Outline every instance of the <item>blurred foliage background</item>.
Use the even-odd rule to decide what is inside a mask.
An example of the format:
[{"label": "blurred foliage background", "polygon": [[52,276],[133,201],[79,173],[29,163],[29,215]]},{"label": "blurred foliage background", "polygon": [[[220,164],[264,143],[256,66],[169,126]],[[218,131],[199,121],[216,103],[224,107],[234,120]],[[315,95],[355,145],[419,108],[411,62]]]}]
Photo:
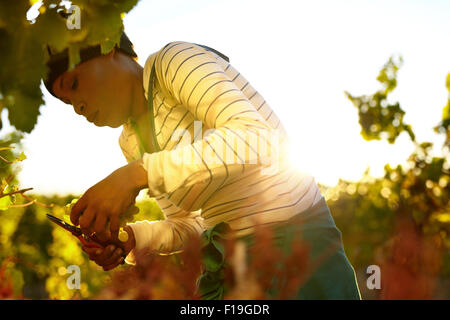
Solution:
[{"label": "blurred foliage background", "polygon": [[[362,296],[366,298],[450,298],[450,202],[449,198],[450,138],[450,74],[442,81],[449,93],[449,99],[443,107],[442,118],[433,130],[446,137],[439,156],[431,156],[432,142],[417,142],[412,126],[403,122],[404,111],[398,102],[389,102],[389,95],[397,85],[397,73],[401,66],[402,57],[391,57],[381,70],[377,78],[382,88],[375,93],[356,97],[347,92],[348,97],[358,111],[362,137],[367,140],[384,139],[393,144],[402,132],[407,133],[416,149],[410,156],[405,155],[405,164],[392,168],[389,164],[385,165],[385,175],[380,178],[371,177],[368,168],[360,181],[354,182],[340,180],[338,184],[331,188],[321,187],[336,222],[343,234],[344,244],[349,258],[357,271]],[[366,284],[366,267],[372,264],[382,265],[382,292],[368,290]]]},{"label": "blurred foliage background", "polygon": [[[447,136],[440,156],[430,156],[432,143],[415,141],[412,127],[403,123],[402,117],[404,113],[399,103],[387,104],[386,88],[395,89],[395,79],[385,78],[385,73],[395,77],[399,65],[391,58],[380,72],[379,80],[383,89],[375,94],[355,97],[348,94],[350,100],[360,113],[362,134],[365,139],[388,139],[392,144],[403,130],[407,133],[416,147],[415,151],[405,159],[405,164],[393,168],[386,164],[384,177],[372,177],[368,168],[360,181],[354,182],[342,180],[335,186],[320,186],[336,222],[342,232],[346,252],[356,271],[362,295],[365,299],[392,298],[427,298],[450,299],[450,211],[449,188],[450,176],[448,100],[444,108],[443,117],[434,130]],[[3,279],[1,285],[4,291],[15,297],[62,299],[94,298],[111,280],[111,276],[115,271],[108,273],[88,260],[81,250],[78,240],[67,232],[50,224],[44,216],[49,211],[61,218],[65,217],[64,206],[80,195],[68,195],[64,197],[44,197],[32,194],[25,198],[18,195],[14,198],[7,196],[0,199],[11,198],[7,206],[2,207],[0,213],[0,256]],[[164,218],[155,200],[148,198],[136,204],[141,210],[134,220],[153,220]],[[3,158],[20,158],[20,133],[15,132],[6,137],[2,137],[0,146],[11,145],[16,148],[0,151]],[[368,265],[380,265],[382,272],[382,290],[369,290],[366,285]],[[80,290],[69,290],[66,284],[67,277],[66,268],[72,264],[80,266],[83,277]],[[26,160],[9,164],[2,161],[0,175],[3,181],[8,175],[15,175],[22,165],[27,165]],[[450,73],[445,84],[450,94]],[[19,206],[29,203],[29,198],[38,202],[24,207]],[[7,292],[8,280],[13,284]],[[10,180],[10,186],[18,182]],[[122,265],[119,269],[128,268]]]},{"label": "blurred foliage background", "polygon": [[[443,103],[442,117],[436,119],[435,133],[446,136],[439,155],[431,155],[432,143],[416,140],[413,126],[404,122],[404,111],[399,102],[392,102],[389,96],[397,86],[397,76],[403,61],[401,57],[391,57],[381,69],[378,78],[380,89],[374,93],[356,97],[346,91],[349,102],[357,109],[362,137],[367,140],[385,140],[393,144],[401,133],[408,135],[416,150],[410,155],[405,155],[405,163],[394,168],[386,164],[384,177],[372,177],[368,168],[359,182],[340,180],[336,186],[320,185],[337,225],[342,232],[346,252],[357,273],[362,297],[368,299],[402,299],[415,298],[450,299],[450,203],[449,199],[450,139],[450,74],[443,81],[442,90],[449,90],[449,100]],[[61,299],[75,299],[94,298],[111,283],[111,275],[118,271],[105,272],[93,263],[82,253],[78,240],[67,232],[51,224],[44,215],[50,213],[64,219],[65,205],[81,195],[68,195],[64,197],[46,197],[30,193],[30,188],[18,190],[17,172],[27,163],[21,145],[22,132],[30,132],[35,124],[43,98],[38,85],[45,71],[45,44],[49,43],[59,50],[70,48],[72,64],[77,62],[77,49],[84,44],[101,43],[105,53],[117,41],[122,22],[122,14],[130,10],[138,1],[104,1],[72,1],[81,6],[89,16],[84,21],[92,21],[89,32],[81,34],[55,34],[47,31],[66,30],[57,26],[64,22],[56,13],[59,1],[46,1],[36,22],[26,24],[24,16],[32,1],[0,2],[0,57],[2,61],[0,72],[0,109],[8,108],[10,122],[18,130],[0,138],[0,175],[2,188],[0,192],[0,298]],[[148,198],[136,204],[140,210],[135,220],[155,220],[164,218],[154,199]],[[374,264],[381,266],[382,290],[369,290],[366,285],[367,267]],[[66,267],[79,264],[83,275],[80,290],[68,290]],[[24,68],[22,74],[7,66],[19,65]],[[33,37],[40,30],[43,37]],[[121,265],[118,270],[129,268]]]}]

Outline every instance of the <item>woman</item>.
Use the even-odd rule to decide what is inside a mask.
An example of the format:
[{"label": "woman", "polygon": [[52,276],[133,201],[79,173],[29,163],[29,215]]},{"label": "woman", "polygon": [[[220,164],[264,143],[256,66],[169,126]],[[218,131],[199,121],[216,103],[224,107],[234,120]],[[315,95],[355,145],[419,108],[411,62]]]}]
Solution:
[{"label": "woman", "polygon": [[[302,232],[310,243],[313,256],[329,247],[337,248],[324,265],[316,271],[299,291],[296,298],[317,299],[360,299],[353,270],[344,253],[339,231],[334,224],[325,201],[313,177],[295,170],[286,159],[286,133],[280,121],[266,101],[228,61],[227,57],[210,48],[182,41],[172,42],[149,56],[143,69],[135,60],[136,56],[127,37],[123,35],[120,44],[107,54],[101,56],[99,47],[88,47],[81,52],[81,62],[71,71],[67,71],[67,54],[50,55],[49,66],[50,72],[45,83],[51,93],[68,104],[72,104],[75,111],[97,126],[124,127],[119,142],[128,163],[86,191],[72,209],[71,220],[88,234],[95,232],[102,239],[117,240],[120,215],[133,205],[140,190],[148,187],[148,194],[157,200],[167,219],[155,222],[143,221],[130,224],[125,228],[130,238],[121,248],[110,244],[105,250],[84,248],[91,259],[108,271],[120,264],[126,255],[126,262],[133,263],[135,254],[150,253],[171,253],[181,249],[190,235],[199,234],[223,222],[227,223],[238,237],[249,239],[256,224],[275,226],[283,239],[290,232]],[[289,231],[285,223],[300,227]],[[299,217],[305,221],[302,225],[296,221]]]}]

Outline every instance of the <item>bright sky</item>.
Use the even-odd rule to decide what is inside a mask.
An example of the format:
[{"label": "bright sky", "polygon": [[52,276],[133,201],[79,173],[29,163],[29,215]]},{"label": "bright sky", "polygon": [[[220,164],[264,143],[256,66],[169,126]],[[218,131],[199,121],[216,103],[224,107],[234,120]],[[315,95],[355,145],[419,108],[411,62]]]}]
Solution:
[{"label": "bright sky", "polygon": [[[375,79],[379,70],[392,54],[403,54],[404,64],[399,74],[399,84],[392,99],[398,99],[406,113],[405,120],[412,124],[420,141],[432,141],[441,147],[443,138],[435,134],[431,128],[440,120],[442,109],[446,102],[445,76],[450,70],[450,1],[444,0],[403,1],[335,0],[296,1],[226,0],[154,1],[142,0],[125,18],[125,30],[134,44],[142,65],[148,56],[169,42],[181,40],[208,45],[229,56],[234,67],[239,70],[264,97],[281,119],[291,137],[293,158],[299,169],[310,172],[318,182],[333,185],[340,179],[358,180],[366,167],[370,166],[372,175],[381,175],[384,164],[403,163],[414,148],[403,133],[394,146],[380,141],[367,142],[361,138],[356,109],[344,95],[345,89],[354,94],[372,93],[379,88]],[[42,107],[37,126],[24,140],[26,158],[19,176],[21,187],[33,187],[35,192],[45,194],[81,193],[126,163],[118,144],[121,128],[96,127],[74,112],[72,108],[55,99],[43,88],[46,104]],[[10,130],[6,120],[7,113],[2,113],[4,126],[0,135]]]}]

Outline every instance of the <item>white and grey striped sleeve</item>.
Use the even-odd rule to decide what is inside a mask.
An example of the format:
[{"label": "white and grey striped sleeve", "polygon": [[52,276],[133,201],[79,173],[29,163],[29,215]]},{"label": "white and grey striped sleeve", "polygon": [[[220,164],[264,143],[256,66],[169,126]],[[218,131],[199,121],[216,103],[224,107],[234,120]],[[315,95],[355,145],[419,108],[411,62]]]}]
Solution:
[{"label": "white and grey striped sleeve", "polygon": [[180,189],[185,191],[185,196],[176,204],[187,211],[199,210],[213,193],[228,181],[250,170],[254,170],[271,165],[262,157],[272,156],[273,141],[270,137],[272,130],[265,120],[243,93],[227,75],[215,56],[204,48],[188,42],[172,42],[162,49],[155,58],[155,71],[161,90],[169,93],[176,102],[186,107],[205,127],[215,129],[198,141],[172,149],[149,154],[145,153],[143,157],[144,166],[148,173],[149,195],[154,196],[172,193]]},{"label": "white and grey striped sleeve", "polygon": [[135,256],[149,254],[147,253],[169,254],[183,249],[184,245],[189,237],[195,235],[199,235],[204,231],[203,226],[203,220],[200,215],[199,211],[188,212],[183,210],[175,210],[172,214],[168,215],[167,220],[151,221],[146,220],[128,224],[132,228],[135,238],[135,247],[127,258],[127,262],[132,264],[135,263]]}]

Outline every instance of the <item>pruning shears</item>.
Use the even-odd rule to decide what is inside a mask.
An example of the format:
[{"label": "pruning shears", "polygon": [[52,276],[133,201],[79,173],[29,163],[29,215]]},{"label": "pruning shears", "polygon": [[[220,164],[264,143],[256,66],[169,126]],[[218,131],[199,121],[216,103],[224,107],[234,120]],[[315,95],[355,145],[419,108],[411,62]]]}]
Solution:
[{"label": "pruning shears", "polygon": [[[80,228],[70,224],[50,214],[46,214],[47,218],[52,222],[70,232],[79,239],[81,243],[87,247],[92,248],[105,248],[109,243],[101,241],[95,234],[89,236],[85,234],[83,234]],[[124,261],[121,263],[124,264]]]}]

